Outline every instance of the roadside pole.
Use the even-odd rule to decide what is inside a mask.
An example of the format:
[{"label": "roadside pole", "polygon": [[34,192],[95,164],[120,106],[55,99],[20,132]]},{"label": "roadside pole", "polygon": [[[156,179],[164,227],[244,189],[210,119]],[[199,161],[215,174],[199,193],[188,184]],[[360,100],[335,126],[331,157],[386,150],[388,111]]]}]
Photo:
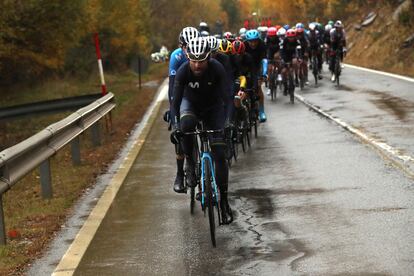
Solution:
[{"label": "roadside pole", "polygon": [[[98,33],[95,33],[94,36],[95,47],[99,71],[101,82],[101,88],[102,96],[105,96],[107,93],[107,89],[104,77],[102,58],[100,50],[99,38]],[[108,116],[105,117],[105,123],[107,132],[112,132],[112,112],[109,112]]]}]

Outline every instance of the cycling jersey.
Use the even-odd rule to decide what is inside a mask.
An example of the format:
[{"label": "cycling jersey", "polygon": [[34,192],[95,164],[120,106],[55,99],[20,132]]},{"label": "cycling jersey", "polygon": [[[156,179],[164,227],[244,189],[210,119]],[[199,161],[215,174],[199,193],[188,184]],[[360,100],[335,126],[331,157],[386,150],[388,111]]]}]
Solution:
[{"label": "cycling jersey", "polygon": [[346,43],[345,32],[343,29],[341,32],[336,31],[338,30],[336,29],[335,28],[330,31],[330,39],[332,50],[334,50],[334,51],[339,48],[346,47]]},{"label": "cycling jersey", "polygon": [[267,51],[266,56],[269,61],[272,61],[274,57],[274,54],[278,52],[280,49],[280,41],[278,37],[274,37],[273,39],[269,38],[267,40],[267,45],[266,43],[267,49]]},{"label": "cycling jersey", "polygon": [[301,45],[299,41],[296,39],[290,42],[288,38],[285,38],[282,42],[280,51],[282,59],[285,63],[291,63],[293,58],[296,58],[297,56],[297,52],[296,48]]},{"label": "cycling jersey", "polygon": [[254,69],[257,74],[262,70],[262,75],[266,75],[267,73],[267,65],[266,52],[266,48],[264,42],[261,40],[259,40],[259,43],[255,49],[251,48],[248,42],[246,44],[245,42],[246,48],[246,53],[250,54],[253,60]]},{"label": "cycling jersey", "polygon": [[183,49],[181,48],[177,48],[177,49],[173,51],[170,57],[169,68],[169,85],[168,94],[170,103],[171,105],[172,98],[173,88],[175,76],[180,66],[188,60],[186,55]]},{"label": "cycling jersey", "polygon": [[222,64],[225,70],[227,78],[226,82],[228,86],[227,91],[230,95],[231,96],[233,89],[234,73],[234,69],[231,63],[230,57],[228,55],[218,52],[214,54],[214,59],[215,59]]},{"label": "cycling jersey", "polygon": [[310,48],[312,50],[319,50],[322,43],[322,39],[320,33],[316,31],[314,32],[310,32],[308,36]]},{"label": "cycling jersey", "polygon": [[200,112],[205,112],[219,106],[225,106],[226,118],[229,118],[231,110],[232,102],[228,96],[225,69],[216,59],[210,59],[208,62],[208,67],[204,73],[200,76],[195,76],[190,69],[189,62],[184,63],[179,69],[176,74],[173,92],[173,98],[171,108],[171,116],[175,122],[179,122],[180,106],[183,98],[185,98],[191,103],[192,107]]}]

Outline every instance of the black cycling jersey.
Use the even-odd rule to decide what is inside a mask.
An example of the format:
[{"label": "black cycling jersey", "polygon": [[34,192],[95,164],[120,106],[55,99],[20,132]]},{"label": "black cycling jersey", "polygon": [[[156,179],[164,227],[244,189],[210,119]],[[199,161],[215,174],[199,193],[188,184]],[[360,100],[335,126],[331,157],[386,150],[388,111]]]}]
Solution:
[{"label": "black cycling jersey", "polygon": [[232,102],[231,101],[226,90],[228,87],[226,73],[224,68],[216,59],[210,59],[208,62],[208,67],[204,73],[200,76],[195,76],[192,72],[190,68],[189,62],[184,63],[177,72],[175,79],[172,104],[171,109],[171,115],[175,122],[179,122],[180,107],[183,97],[184,97],[191,103],[193,107],[202,112],[223,104],[224,104],[226,111],[226,118],[230,116]]},{"label": "black cycling jersey", "polygon": [[266,58],[266,47],[263,41],[261,40],[259,40],[259,42],[258,46],[254,49],[253,49],[250,47],[248,42],[245,43],[246,47],[246,53],[250,54],[253,60],[253,64],[254,66],[255,72],[260,72],[261,68],[261,64],[263,59]]},{"label": "black cycling jersey", "polygon": [[272,61],[275,53],[277,53],[280,49],[280,41],[278,37],[267,38],[266,48],[267,46],[267,52],[266,56],[269,61]]},{"label": "black cycling jersey", "polygon": [[312,50],[319,50],[322,43],[322,39],[320,34],[318,34],[320,33],[316,31],[314,32],[310,32],[308,36],[309,40],[310,48]]},{"label": "black cycling jersey", "polygon": [[228,55],[218,52],[216,54],[215,52],[214,59],[215,59],[222,64],[225,70],[227,78],[226,83],[228,86],[227,91],[230,92],[232,91],[232,86],[234,79],[234,71],[235,71],[232,65],[230,57]]},{"label": "black cycling jersey", "polygon": [[288,38],[286,38],[282,41],[280,50],[281,56],[282,58],[285,63],[289,63],[293,61],[291,60],[296,57],[296,48],[301,45],[299,41],[296,39],[290,42]]}]

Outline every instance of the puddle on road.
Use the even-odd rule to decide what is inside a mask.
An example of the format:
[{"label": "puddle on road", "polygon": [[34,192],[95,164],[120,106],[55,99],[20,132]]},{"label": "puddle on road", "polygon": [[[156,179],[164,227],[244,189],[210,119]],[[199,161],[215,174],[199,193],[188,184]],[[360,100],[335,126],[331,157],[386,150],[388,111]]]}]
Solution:
[{"label": "puddle on road", "polygon": [[407,121],[407,116],[414,111],[414,103],[409,102],[405,101],[400,98],[390,96],[388,97],[379,99],[371,100],[375,105],[381,109],[385,109],[389,112],[390,112],[401,121]]},{"label": "puddle on road", "polygon": [[386,111],[394,116],[401,121],[406,122],[408,119],[409,115],[413,113],[414,109],[414,103],[410,101],[397,97],[390,95],[394,92],[390,91],[363,90],[361,91],[377,97],[376,99],[371,99],[370,101],[375,104],[378,108]]}]

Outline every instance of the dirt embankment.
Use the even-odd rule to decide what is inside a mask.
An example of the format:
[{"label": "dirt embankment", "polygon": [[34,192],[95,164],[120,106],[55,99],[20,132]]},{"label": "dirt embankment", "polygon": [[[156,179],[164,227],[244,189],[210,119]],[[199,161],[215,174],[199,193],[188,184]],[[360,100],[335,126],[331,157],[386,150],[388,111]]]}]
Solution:
[{"label": "dirt embankment", "polygon": [[[346,26],[349,53],[346,58],[345,62],[378,70],[414,77],[414,41],[404,43],[407,39],[414,34],[414,10],[412,6],[411,0],[401,2],[403,6],[389,4],[385,4],[380,0],[376,4],[362,8],[356,13],[351,15],[345,22]],[[372,12],[376,14],[374,21],[367,26],[357,26]]]}]

